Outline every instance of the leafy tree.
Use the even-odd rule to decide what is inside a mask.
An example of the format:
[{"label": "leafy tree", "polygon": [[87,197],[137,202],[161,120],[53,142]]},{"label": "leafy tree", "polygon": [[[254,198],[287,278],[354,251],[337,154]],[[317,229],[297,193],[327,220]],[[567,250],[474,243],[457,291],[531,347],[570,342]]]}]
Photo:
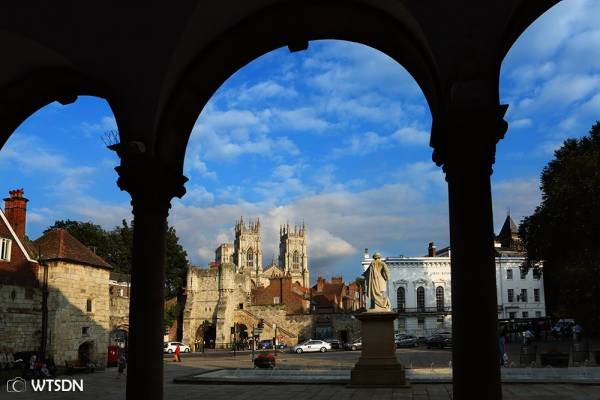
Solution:
[{"label": "leafy tree", "polygon": [[555,157],[543,170],[541,177],[542,202],[535,210],[534,214],[524,219],[520,227],[520,231],[528,253],[528,267],[532,267],[536,262],[544,261],[543,267],[547,308],[556,316],[573,317],[582,322],[591,331],[600,332],[600,246],[597,238],[600,231],[600,122],[595,122],[588,135],[580,139],[568,139],[555,153]]},{"label": "leafy tree", "polygon": [[[68,220],[59,220],[43,232],[58,228],[67,230],[82,243],[96,251],[96,253],[114,267],[114,272],[130,273],[132,262],[133,226],[128,224],[124,219],[121,225],[110,231],[106,231],[100,226],[91,222],[84,222]],[[188,261],[186,252],[180,244],[174,227],[168,227],[166,238],[166,262],[165,285],[165,296],[169,298],[179,295],[185,283]]]}]

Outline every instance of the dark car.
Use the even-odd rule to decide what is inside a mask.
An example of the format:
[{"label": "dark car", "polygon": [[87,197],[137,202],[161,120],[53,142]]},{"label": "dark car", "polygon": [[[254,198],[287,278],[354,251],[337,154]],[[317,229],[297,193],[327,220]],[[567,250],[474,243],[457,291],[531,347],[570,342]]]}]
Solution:
[{"label": "dark car", "polygon": [[259,354],[254,360],[254,366],[257,368],[271,368],[269,369],[275,368],[276,364],[276,361],[274,355],[270,353],[266,354]]},{"label": "dark car", "polygon": [[261,340],[263,341],[259,342],[259,349],[274,349],[272,340]]},{"label": "dark car", "polygon": [[444,334],[438,334],[429,338],[425,343],[428,349],[433,348],[439,348],[441,349],[445,347],[452,347],[452,338],[450,335]]},{"label": "dark car", "polygon": [[417,337],[416,337],[412,335],[401,335],[396,338],[395,343],[397,348],[408,347],[415,347],[419,345]]},{"label": "dark car", "polygon": [[358,339],[350,343],[346,343],[344,348],[347,350],[351,350],[353,351],[362,349],[362,339]]},{"label": "dark car", "polygon": [[343,348],[343,344],[340,340],[336,339],[324,339],[324,341],[330,344],[332,349],[341,349]]}]

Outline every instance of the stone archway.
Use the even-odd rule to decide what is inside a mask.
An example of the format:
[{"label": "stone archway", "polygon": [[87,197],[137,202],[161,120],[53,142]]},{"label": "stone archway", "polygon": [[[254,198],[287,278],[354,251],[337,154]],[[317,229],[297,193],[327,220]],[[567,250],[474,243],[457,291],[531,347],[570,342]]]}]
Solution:
[{"label": "stone archway", "polygon": [[78,349],[78,359],[81,364],[84,365],[95,362],[95,344],[93,340],[89,340],[91,341],[86,341],[81,344]]},{"label": "stone archway", "polygon": [[216,329],[215,325],[206,320],[196,329],[194,340],[194,351],[202,351],[206,348],[214,348],[214,346],[216,335]]}]

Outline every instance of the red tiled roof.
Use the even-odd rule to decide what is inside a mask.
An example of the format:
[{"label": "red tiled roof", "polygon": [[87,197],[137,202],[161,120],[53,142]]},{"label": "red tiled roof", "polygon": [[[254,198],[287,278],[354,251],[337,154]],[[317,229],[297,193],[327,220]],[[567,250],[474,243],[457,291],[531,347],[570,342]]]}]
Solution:
[{"label": "red tiled roof", "polygon": [[34,241],[35,247],[39,249],[44,260],[62,260],[74,262],[107,269],[113,268],[104,260],[93,252],[64,229],[53,229]]}]

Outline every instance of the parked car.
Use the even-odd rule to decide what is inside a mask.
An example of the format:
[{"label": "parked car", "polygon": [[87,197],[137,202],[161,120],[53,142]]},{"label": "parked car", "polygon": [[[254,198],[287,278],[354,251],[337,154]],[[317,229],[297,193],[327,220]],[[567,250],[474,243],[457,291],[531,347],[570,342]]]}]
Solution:
[{"label": "parked car", "polygon": [[312,340],[312,339],[304,342],[293,347],[292,347],[291,351],[300,354],[304,352],[326,352],[327,350],[331,350],[331,345],[323,340]]},{"label": "parked car", "polygon": [[415,347],[419,345],[417,337],[411,335],[402,335],[404,336],[399,336],[395,341],[395,343],[397,348],[408,347]]},{"label": "parked car", "polygon": [[347,350],[351,350],[353,351],[362,349],[362,338],[359,338],[350,343],[346,343],[345,345],[345,349]]},{"label": "parked car", "polygon": [[258,347],[260,349],[272,349],[274,348],[272,339],[271,341],[270,339],[267,340],[263,340],[259,342]]},{"label": "parked car", "polygon": [[325,339],[324,341],[330,344],[332,349],[342,349],[343,347],[343,342],[337,339],[328,338],[330,339]]},{"label": "parked car", "polygon": [[184,352],[186,353],[191,351],[190,347],[186,345],[181,342],[165,342],[163,352],[171,354],[171,353],[175,352],[177,346],[179,346],[180,350],[180,352]]},{"label": "parked car", "polygon": [[428,339],[426,343],[426,345],[428,349],[433,348],[439,348],[441,349],[445,347],[452,347],[452,338],[450,335],[444,334],[436,334]]}]

